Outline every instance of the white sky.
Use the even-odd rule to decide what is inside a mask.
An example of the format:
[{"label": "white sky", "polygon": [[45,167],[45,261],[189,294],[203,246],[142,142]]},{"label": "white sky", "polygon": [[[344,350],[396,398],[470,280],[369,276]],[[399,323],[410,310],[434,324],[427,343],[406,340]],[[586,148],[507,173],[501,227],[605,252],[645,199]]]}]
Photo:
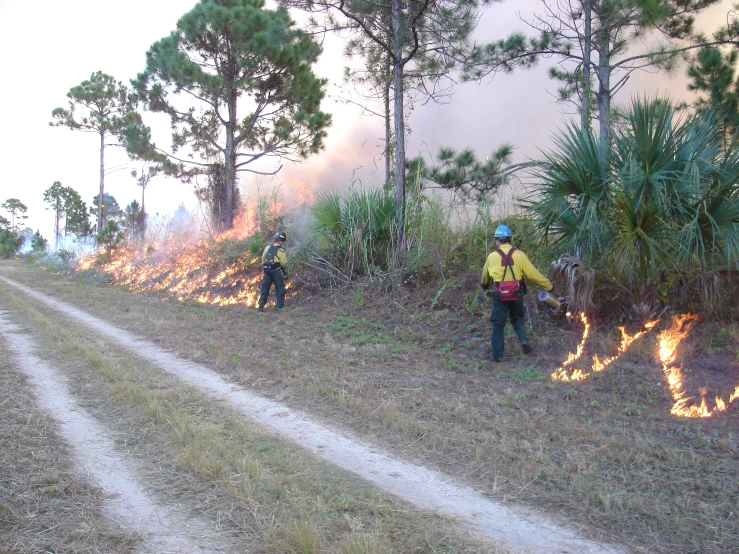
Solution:
[{"label": "white sky", "polygon": [[[3,175],[0,181],[0,202],[16,197],[29,207],[27,225],[53,239],[53,216],[43,203],[43,193],[56,180],[77,190],[89,206],[98,191],[98,143],[95,135],[49,126],[53,108],[68,106],[66,93],[98,69],[127,84],[144,66],[148,46],[173,31],[178,20],[197,0],[129,0],[117,3],[110,0],[0,0],[0,50],[4,52],[4,86],[0,87],[0,105],[4,108],[0,148]],[[505,141],[516,145],[515,161],[522,161],[548,146],[551,135],[568,117],[552,98],[557,85],[546,77],[547,61],[537,69],[498,77],[482,85],[466,84],[459,87],[450,104],[416,106],[409,122],[408,156],[421,152],[436,153],[441,145],[473,148],[483,157]],[[349,186],[355,173],[371,184],[383,180],[382,142],[383,128],[380,118],[360,115],[360,109],[327,100],[323,108],[334,115],[325,150],[302,165],[286,167],[276,178],[260,180],[262,189],[282,184],[281,193],[292,196],[297,179],[314,191]],[[527,30],[516,14],[531,15],[538,0],[510,0],[488,8],[477,31],[480,39],[502,38],[515,30]],[[171,214],[182,202],[193,211],[197,205],[191,187],[170,179],[156,178],[146,190],[147,213]],[[686,97],[684,67],[673,78],[643,74],[630,79],[630,91],[667,94],[674,99]],[[341,43],[329,39],[315,72],[331,81],[328,93],[334,93],[346,62],[341,55]],[[141,191],[130,174],[133,165],[106,177],[106,189],[123,208],[133,199],[141,200]],[[728,0],[701,18],[706,29],[713,29],[724,20],[732,0]],[[168,123],[148,115],[144,118],[153,126],[154,140],[159,144],[169,143]],[[108,168],[128,160],[119,149],[106,149]],[[627,102],[631,92],[625,91],[618,96],[619,102]]]}]

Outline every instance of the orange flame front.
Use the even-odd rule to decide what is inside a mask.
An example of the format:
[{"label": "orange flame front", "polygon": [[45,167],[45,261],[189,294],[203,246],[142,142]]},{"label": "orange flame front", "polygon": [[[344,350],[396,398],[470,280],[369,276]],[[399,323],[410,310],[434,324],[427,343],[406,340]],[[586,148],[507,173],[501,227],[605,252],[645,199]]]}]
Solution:
[{"label": "orange flame front", "polygon": [[676,416],[689,418],[710,417],[715,413],[726,411],[731,403],[739,397],[739,385],[729,397],[727,401],[716,395],[714,402],[714,407],[710,409],[706,399],[707,391],[703,388],[699,390],[700,401],[696,402],[695,396],[687,396],[684,388],[682,367],[675,364],[677,348],[681,341],[687,337],[694,322],[700,319],[700,316],[693,314],[685,314],[681,316],[673,316],[671,327],[658,334],[658,353],[664,374],[674,401],[671,413]]},{"label": "orange flame front", "polygon": [[[686,314],[681,316],[672,316],[672,326],[658,334],[658,353],[664,374],[674,402],[671,412],[675,416],[692,418],[713,416],[713,413],[726,411],[731,403],[739,397],[739,385],[725,400],[719,396],[715,397],[713,409],[709,407],[706,397],[708,392],[704,389],[699,390],[700,401],[696,402],[694,396],[687,396],[684,387],[682,367],[675,364],[677,348],[681,341],[687,337],[694,322],[700,319],[700,315]],[[570,352],[561,366],[551,374],[551,380],[563,382],[583,381],[595,373],[601,372],[614,362],[639,338],[655,327],[659,320],[646,323],[643,330],[632,336],[628,335],[623,327],[619,327],[622,337],[621,343],[616,354],[601,361],[597,355],[593,356],[591,369],[587,371],[582,369],[566,370],[582,357],[585,345],[590,333],[590,324],[585,314],[580,313],[580,318],[584,326],[581,340],[575,352]]]},{"label": "orange flame front", "polygon": [[569,372],[565,369],[579,359],[582,355],[585,344],[589,336],[591,326],[585,314],[581,313],[580,318],[583,323],[584,327],[582,338],[575,352],[569,353],[568,357],[562,365],[550,375],[553,381],[569,382],[576,381],[583,381],[595,373],[602,372],[622,355],[631,345],[635,341],[653,328],[659,320],[652,321],[645,324],[644,329],[631,336],[626,332],[625,327],[619,327],[622,337],[620,345],[616,354],[607,358],[600,360],[597,354],[593,356],[590,370],[576,369]]},{"label": "orange flame front", "polygon": [[[587,377],[582,370],[576,369],[570,374],[564,369],[571,365],[578,360],[579,360],[583,353],[585,344],[589,336],[591,326],[585,313],[580,313],[580,318],[584,326],[582,337],[580,342],[575,352],[570,352],[567,358],[560,367],[555,370],[550,376],[553,381],[578,381],[583,380]],[[567,316],[570,317],[571,315],[568,311]]]},{"label": "orange flame front", "polygon": [[[232,229],[215,238],[203,240],[189,245],[171,241],[162,245],[150,245],[138,248],[124,247],[115,250],[107,263],[102,264],[102,269],[112,275],[114,283],[129,287],[133,292],[152,291],[164,291],[170,297],[207,304],[222,305],[240,304],[254,307],[259,295],[259,284],[262,278],[261,265],[258,255],[254,256],[245,251],[232,252],[233,241],[253,234],[255,227],[249,223],[251,214],[246,211],[237,217]],[[82,259],[77,265],[78,270],[90,269],[100,257],[96,254]]]}]

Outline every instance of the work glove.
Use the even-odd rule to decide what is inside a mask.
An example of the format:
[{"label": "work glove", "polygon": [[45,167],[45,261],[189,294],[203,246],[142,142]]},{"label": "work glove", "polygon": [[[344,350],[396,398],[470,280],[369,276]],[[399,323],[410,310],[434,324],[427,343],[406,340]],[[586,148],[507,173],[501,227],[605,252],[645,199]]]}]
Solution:
[{"label": "work glove", "polygon": [[480,284],[480,288],[481,287],[483,291],[488,291],[490,286],[489,284]]},{"label": "work glove", "polygon": [[282,270],[282,275],[284,280],[287,281],[289,280],[289,276],[287,271],[286,270]]}]

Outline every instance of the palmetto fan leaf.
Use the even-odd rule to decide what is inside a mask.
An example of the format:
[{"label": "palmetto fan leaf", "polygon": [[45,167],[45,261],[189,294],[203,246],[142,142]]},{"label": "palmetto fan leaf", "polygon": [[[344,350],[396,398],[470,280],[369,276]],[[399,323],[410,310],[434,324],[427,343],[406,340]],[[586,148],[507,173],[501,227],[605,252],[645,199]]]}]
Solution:
[{"label": "palmetto fan leaf", "polygon": [[311,241],[320,248],[328,248],[332,242],[340,241],[342,233],[341,208],[341,197],[337,192],[328,192],[320,193],[310,208],[314,221],[310,229],[310,233]]},{"label": "palmetto fan leaf", "polygon": [[662,101],[634,101],[622,124],[613,135],[611,146],[606,147],[588,131],[569,125],[555,141],[555,150],[546,154],[538,174],[541,183],[535,197],[523,204],[535,217],[544,236],[570,253],[578,247],[590,265],[597,263],[626,280],[625,285],[638,296],[634,301],[647,308],[655,286],[665,272],[676,271],[686,274],[707,272],[720,266],[739,264],[739,140],[724,146],[721,128],[715,115],[702,114],[680,120],[674,108]]},{"label": "palmetto fan leaf", "polygon": [[353,187],[342,194],[334,192],[321,193],[310,208],[314,220],[311,229],[311,240],[314,247],[328,255],[335,263],[349,274],[362,272],[369,273],[386,262],[386,247],[391,241],[395,219],[395,209],[394,196],[381,189],[369,189],[362,187]]},{"label": "palmetto fan leaf", "polygon": [[578,248],[593,254],[601,250],[609,233],[607,222],[606,203],[609,188],[608,155],[589,130],[582,131],[570,124],[561,136],[555,138],[556,151],[545,154],[544,169],[537,172],[541,184],[534,198],[520,202],[524,208],[535,214],[537,225],[543,236],[565,251],[575,252]]},{"label": "palmetto fan leaf", "polygon": [[619,272],[625,272],[631,280],[636,279],[639,284],[648,284],[655,268],[672,268],[673,264],[668,248],[668,244],[671,234],[670,223],[662,218],[659,209],[659,200],[655,198],[635,204],[626,193],[613,198],[614,207],[612,224],[614,228],[613,241],[610,246],[612,263]]}]

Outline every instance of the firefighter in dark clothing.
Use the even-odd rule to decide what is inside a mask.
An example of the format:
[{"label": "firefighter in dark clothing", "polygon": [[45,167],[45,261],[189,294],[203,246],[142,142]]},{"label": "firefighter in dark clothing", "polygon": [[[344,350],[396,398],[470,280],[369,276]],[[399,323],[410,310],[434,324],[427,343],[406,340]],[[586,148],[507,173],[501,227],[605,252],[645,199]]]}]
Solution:
[{"label": "firefighter in dark clothing", "polygon": [[[525,329],[524,306],[525,278],[550,292],[553,287],[551,281],[540,273],[531,263],[525,254],[510,244],[512,232],[507,225],[499,225],[494,234],[497,249],[488,256],[482,272],[481,287],[486,290],[494,283],[493,305],[491,318],[492,328],[492,352],[491,361],[501,362],[504,351],[504,332],[507,319],[510,318],[512,326],[519,339],[523,352],[527,354],[531,352],[531,347],[528,342]],[[518,293],[508,291],[517,283],[521,284]],[[500,296],[516,298],[503,301]]]},{"label": "firefighter in dark clothing", "polygon": [[276,310],[283,310],[285,306],[284,302],[286,288],[284,282],[288,280],[287,265],[287,255],[284,246],[286,239],[286,234],[283,232],[279,232],[274,235],[272,244],[265,247],[262,257],[263,273],[264,273],[260,291],[260,297],[258,303],[258,311],[263,312],[273,282],[275,286],[276,296]]}]

